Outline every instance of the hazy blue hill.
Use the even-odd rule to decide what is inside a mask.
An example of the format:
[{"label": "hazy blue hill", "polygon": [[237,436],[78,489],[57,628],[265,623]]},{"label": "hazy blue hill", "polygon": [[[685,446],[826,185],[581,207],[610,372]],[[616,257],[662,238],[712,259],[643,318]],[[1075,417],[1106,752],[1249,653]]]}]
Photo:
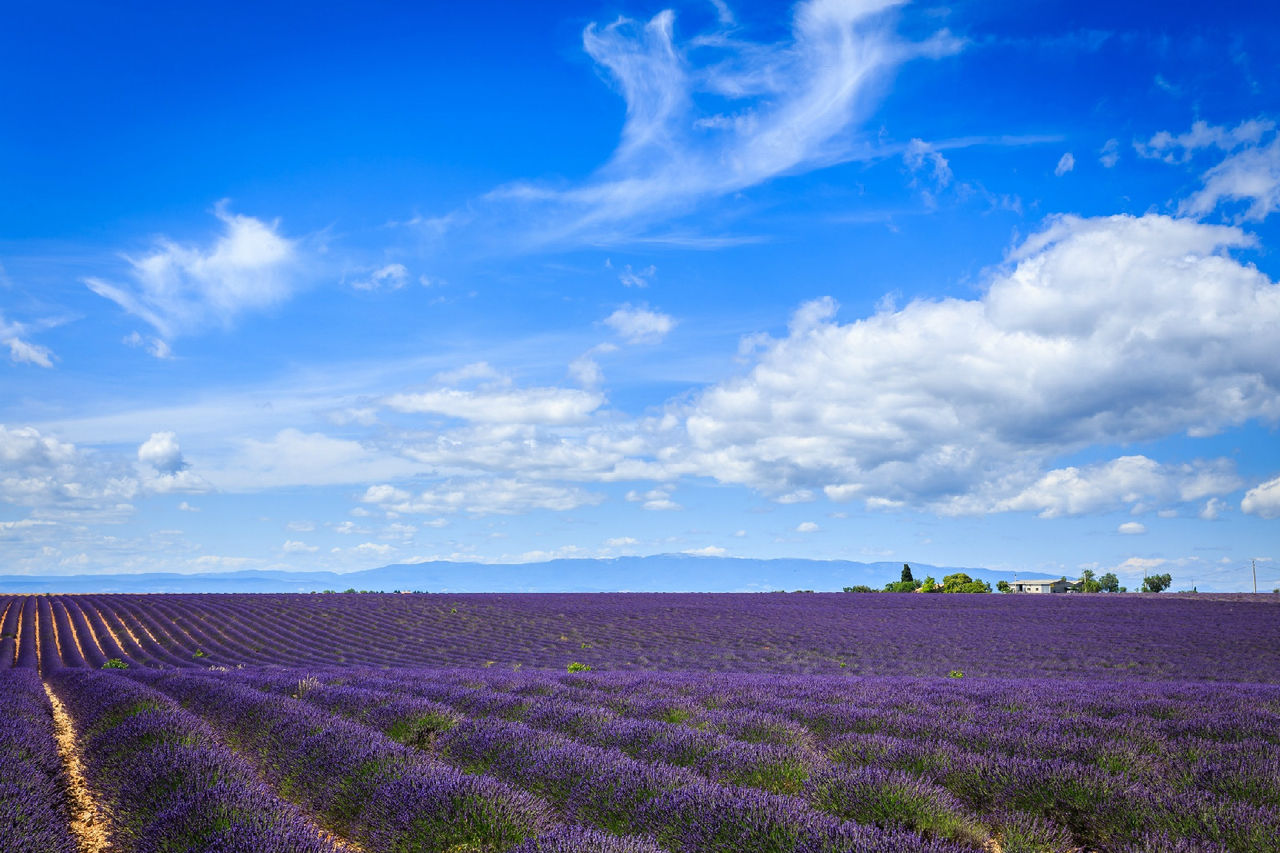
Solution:
[{"label": "hazy blue hill", "polygon": [[[827,592],[862,583],[877,588],[899,578],[902,562],[870,563],[792,559],[772,560],[690,556],[677,554],[605,559],[567,559],[525,564],[493,564],[442,562],[391,565],[355,573],[258,571],[192,574],[163,573],[50,576],[0,576],[0,592],[16,593],[135,592],[304,592],[351,588],[380,591],[413,590],[432,592],[562,592],[625,591],[716,592],[812,589]],[[912,563],[916,578],[931,575],[937,579],[958,571],[992,582],[1013,577],[1012,573],[971,567],[943,567]],[[1049,575],[1021,571],[1019,578],[1043,578]]]}]

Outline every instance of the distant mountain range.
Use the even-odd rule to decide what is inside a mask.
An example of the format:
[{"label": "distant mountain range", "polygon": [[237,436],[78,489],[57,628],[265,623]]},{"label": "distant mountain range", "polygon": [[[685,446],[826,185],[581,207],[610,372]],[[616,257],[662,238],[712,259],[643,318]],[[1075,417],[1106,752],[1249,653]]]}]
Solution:
[{"label": "distant mountain range", "polygon": [[[563,559],[537,563],[491,564],[440,561],[391,565],[353,573],[269,571],[253,570],[195,574],[161,573],[46,576],[0,575],[0,593],[135,593],[156,592],[269,593],[344,590],[451,592],[730,592],[809,589],[817,591],[838,591],[844,587],[862,584],[877,588],[900,577],[902,562],[868,563],[828,560],[703,557],[678,554],[596,559]],[[942,567],[913,562],[912,569],[917,580],[929,575],[940,581],[946,575],[961,571],[994,584],[999,579],[1013,580],[1013,573],[970,567]],[[1041,573],[1021,572],[1017,576],[1025,579],[1057,577]]]}]

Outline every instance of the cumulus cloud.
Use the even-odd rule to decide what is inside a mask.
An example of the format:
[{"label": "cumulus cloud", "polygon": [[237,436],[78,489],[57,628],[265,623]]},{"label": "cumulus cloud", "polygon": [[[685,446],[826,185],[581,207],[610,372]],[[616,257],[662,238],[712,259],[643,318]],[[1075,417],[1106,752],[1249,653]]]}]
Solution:
[{"label": "cumulus cloud", "polygon": [[1198,514],[1200,519],[1207,520],[1216,520],[1228,507],[1225,501],[1215,497],[1208,499]]},{"label": "cumulus cloud", "polygon": [[617,309],[604,320],[605,324],[615,331],[618,335],[628,343],[653,343],[661,340],[674,328],[675,322],[671,316],[651,310],[646,305],[634,306],[627,304]]},{"label": "cumulus cloud", "polygon": [[1065,174],[1073,170],[1075,165],[1075,160],[1074,156],[1070,151],[1062,155],[1057,164],[1054,171],[1055,175],[1060,177]]},{"label": "cumulus cloud", "polygon": [[21,506],[59,508],[85,513],[114,510],[128,505],[121,503],[133,498],[139,491],[139,481],[125,465],[84,452],[72,444],[28,426],[12,427],[0,424],[0,500]]},{"label": "cumulus cloud", "polygon": [[814,532],[820,529],[817,523],[810,521],[805,521],[797,525],[796,530],[798,532],[805,533]]},{"label": "cumulus cloud", "polygon": [[673,11],[663,11],[644,24],[624,17],[604,26],[590,24],[583,33],[583,47],[616,87],[626,102],[626,117],[619,142],[610,160],[584,183],[566,190],[524,183],[505,186],[490,194],[490,199],[521,204],[538,214],[532,239],[538,242],[575,241],[603,242],[633,236],[658,219],[689,211],[701,202],[752,187],[779,176],[825,167],[866,153],[852,129],[869,112],[882,83],[903,61],[923,55],[934,56],[958,50],[958,42],[943,33],[920,45],[903,42],[890,31],[884,13],[895,1],[848,2],[812,0],[796,5],[790,39],[778,44],[750,43],[727,27],[678,42]]},{"label": "cumulus cloud", "polygon": [[681,552],[682,553],[693,556],[718,557],[724,556],[728,553],[726,549],[719,546],[709,545],[704,547],[687,549]]},{"label": "cumulus cloud", "polygon": [[653,511],[669,511],[682,509],[681,505],[670,499],[670,491],[663,489],[654,489],[643,492],[632,490],[626,494],[626,501],[641,503],[643,509]]},{"label": "cumulus cloud", "polygon": [[1241,485],[1230,462],[1225,460],[1178,465],[1163,465],[1145,456],[1133,455],[1083,467],[1068,467],[1051,470],[1015,495],[986,502],[981,495],[959,500],[949,506],[952,511],[976,512],[1005,511],[1032,511],[1045,518],[1103,512],[1152,503],[1196,501],[1207,495],[1228,493]]},{"label": "cumulus cloud", "polygon": [[297,540],[286,540],[283,544],[281,550],[286,553],[315,553],[319,548]]},{"label": "cumulus cloud", "polygon": [[1260,484],[1247,492],[1241,503],[1241,511],[1267,519],[1280,518],[1280,475],[1273,479]]},{"label": "cumulus cloud", "polygon": [[174,431],[152,433],[148,440],[139,446],[137,457],[140,463],[153,469],[155,473],[144,477],[143,484],[147,490],[162,493],[208,491],[209,485],[203,479],[189,470],[190,466],[184,458]]},{"label": "cumulus cloud", "polygon": [[1131,521],[1119,525],[1117,532],[1127,535],[1138,535],[1147,533],[1147,529],[1143,523]]},{"label": "cumulus cloud", "polygon": [[[980,299],[921,300],[850,323],[836,322],[829,299],[801,307],[786,337],[765,344],[749,374],[712,386],[687,407],[673,409],[664,426],[684,432],[687,452],[669,455],[686,470],[780,495],[807,488],[838,497],[876,498],[974,512],[1016,508],[1069,513],[1074,498],[1050,498],[1041,479],[1048,460],[1081,448],[1149,439],[1180,433],[1203,435],[1255,418],[1275,422],[1280,416],[1280,366],[1272,356],[1269,332],[1280,324],[1280,289],[1256,269],[1231,258],[1227,250],[1254,245],[1251,237],[1238,229],[1149,215],[1095,218],[1059,217],[1013,250]],[[1182,480],[1208,477],[1213,489],[1226,489],[1235,480],[1211,463],[1188,471],[1160,472],[1158,494],[1194,499]]]},{"label": "cumulus cloud", "polygon": [[158,432],[151,435],[149,439],[139,447],[137,455],[140,462],[150,465],[160,473],[174,474],[188,467],[182,455],[180,447],[173,432]]},{"label": "cumulus cloud", "polygon": [[167,238],[160,238],[151,253],[138,257],[125,256],[130,282],[123,284],[92,276],[83,280],[90,289],[151,325],[167,341],[180,334],[202,331],[211,325],[229,326],[241,313],[265,309],[286,300],[293,293],[299,257],[296,242],[280,235],[278,222],[268,223],[252,217],[230,213],[222,203],[214,211],[224,230],[208,247],[182,245]]}]

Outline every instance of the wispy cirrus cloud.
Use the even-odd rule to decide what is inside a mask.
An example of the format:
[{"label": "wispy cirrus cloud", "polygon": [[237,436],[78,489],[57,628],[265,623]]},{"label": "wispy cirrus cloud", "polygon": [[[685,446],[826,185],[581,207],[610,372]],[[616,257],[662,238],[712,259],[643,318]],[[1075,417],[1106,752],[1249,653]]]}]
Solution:
[{"label": "wispy cirrus cloud", "polygon": [[55,356],[48,348],[27,340],[28,332],[25,324],[6,320],[3,314],[0,314],[0,345],[8,348],[10,360],[16,364],[25,363],[47,368],[52,368]]},{"label": "wispy cirrus cloud", "polygon": [[222,224],[222,233],[208,246],[183,245],[164,237],[158,238],[152,251],[142,256],[123,255],[128,265],[126,284],[94,276],[83,279],[88,288],[149,324],[165,340],[203,330],[212,325],[228,326],[242,313],[269,308],[289,298],[297,286],[296,270],[300,260],[297,242],[280,234],[278,222],[265,222],[254,217],[231,213],[224,202],[215,207],[214,214]]},{"label": "wispy cirrus cloud", "polygon": [[1135,142],[1135,148],[1140,155],[1173,164],[1189,163],[1202,150],[1226,151],[1228,156],[1201,174],[1203,188],[1179,202],[1179,214],[1203,217],[1224,206],[1236,206],[1234,221],[1261,221],[1280,208],[1280,135],[1273,120],[1266,118],[1253,118],[1242,122],[1233,128],[1196,121],[1188,131],[1176,135],[1166,131],[1157,132],[1150,140]]},{"label": "wispy cirrus cloud", "polygon": [[627,111],[619,142],[610,159],[582,183],[567,188],[529,182],[510,183],[491,192],[486,200],[511,206],[530,220],[524,238],[532,244],[599,243],[656,238],[652,230],[665,220],[690,212],[704,202],[776,179],[871,155],[871,143],[857,138],[856,123],[867,115],[889,73],[913,57],[944,55],[959,50],[960,42],[944,31],[922,42],[906,42],[893,33],[885,14],[898,0],[810,0],[795,7],[790,40],[772,44],[744,41],[735,33],[732,14],[721,15],[719,29],[682,40],[676,37],[674,12],[667,10],[642,23],[625,17],[603,26],[593,23],[583,31],[583,47],[626,101]]}]

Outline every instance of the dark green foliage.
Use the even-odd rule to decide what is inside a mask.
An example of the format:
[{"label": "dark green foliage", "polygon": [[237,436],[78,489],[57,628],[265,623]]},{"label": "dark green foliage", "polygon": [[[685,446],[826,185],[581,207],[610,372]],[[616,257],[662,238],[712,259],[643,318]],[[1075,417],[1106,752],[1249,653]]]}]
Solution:
[{"label": "dark green foliage", "polygon": [[1142,592],[1148,592],[1159,593],[1168,588],[1172,582],[1171,574],[1165,573],[1158,575],[1152,575],[1145,578],[1143,582]]},{"label": "dark green foliage", "polygon": [[111,658],[102,665],[102,669],[127,669],[129,665],[119,658]]},{"label": "dark green foliage", "polygon": [[900,582],[905,583],[914,583],[914,579],[909,564],[904,563],[900,578]]},{"label": "dark green foliage", "polygon": [[868,593],[876,591],[867,585],[855,585],[853,586],[848,586],[843,588],[843,591],[849,593]]},{"label": "dark green foliage", "polygon": [[996,587],[997,590],[1002,593],[1007,593],[1012,592],[1012,587],[1008,581],[1002,579],[997,582]]},{"label": "dark green foliage", "polygon": [[961,572],[945,576],[941,592],[948,593],[989,593],[993,590],[988,582],[973,579],[966,573]]}]

